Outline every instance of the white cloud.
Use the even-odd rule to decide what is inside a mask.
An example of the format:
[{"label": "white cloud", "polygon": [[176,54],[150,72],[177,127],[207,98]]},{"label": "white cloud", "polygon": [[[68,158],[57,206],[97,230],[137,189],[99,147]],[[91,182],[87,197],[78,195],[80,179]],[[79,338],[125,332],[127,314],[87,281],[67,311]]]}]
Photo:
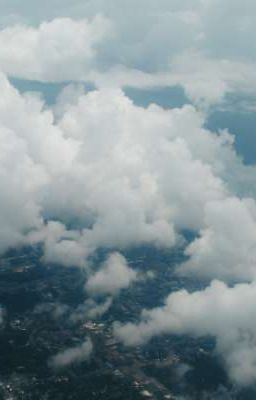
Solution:
[{"label": "white cloud", "polygon": [[189,97],[198,104],[206,105],[221,101],[226,93],[244,91],[251,93],[255,85],[255,60],[251,39],[255,33],[255,3],[249,0],[242,6],[237,2],[226,1],[224,5],[217,1],[158,1],[157,7],[154,1],[127,2],[118,0],[86,2],[75,1],[72,5],[65,2],[50,2],[46,0],[44,13],[38,13],[33,4],[20,8],[16,2],[2,5],[2,21],[3,28],[0,32],[0,66],[8,74],[30,79],[46,80],[92,80],[101,85],[163,86],[179,84],[184,87]]},{"label": "white cloud", "polygon": [[137,279],[137,274],[134,270],[129,267],[125,258],[121,254],[117,253],[112,253],[104,263],[100,270],[90,277],[89,278],[86,284],[86,290],[91,294],[109,294],[113,295],[119,292],[121,289],[128,288],[131,283]]},{"label": "white cloud", "polygon": [[38,28],[30,27],[19,25],[7,27],[0,32],[0,69],[8,75],[26,79],[31,79],[43,81],[62,81],[75,79],[76,80],[85,79],[86,75],[90,69],[97,52],[96,48],[98,43],[105,37],[110,30],[110,24],[104,17],[97,16],[90,21],[86,19],[80,20],[73,20],[69,18],[59,18],[49,22],[42,22]]},{"label": "white cloud", "polygon": [[87,308],[87,312],[86,314],[88,317],[89,318],[93,319],[98,318],[105,314],[108,311],[112,304],[113,300],[111,297],[108,297],[104,302],[99,304],[95,302],[95,301],[91,299],[86,303],[85,304]]},{"label": "white cloud", "polygon": [[[77,105],[64,114],[60,124],[64,134],[83,141],[79,154],[80,160],[86,160],[87,169],[78,171],[73,179],[72,187],[78,186],[80,194],[83,187],[87,186],[86,191],[90,196],[76,196],[71,192],[68,204],[77,208],[81,207],[81,201],[86,201],[87,207],[94,209],[93,215],[98,215],[98,220],[91,234],[106,244],[113,242],[122,246],[122,241],[134,243],[153,240],[164,245],[175,243],[171,222],[176,221],[181,226],[186,219],[186,224],[196,228],[201,223],[203,206],[209,199],[222,197],[225,192],[222,183],[213,173],[210,166],[204,162],[215,153],[218,146],[222,147],[222,139],[205,132],[205,138],[202,130],[200,117],[192,107],[186,107],[181,110],[165,111],[153,105],[146,110],[135,106],[118,90],[105,89],[80,97]],[[113,225],[111,233],[105,231],[109,224]],[[57,186],[56,192],[61,193],[64,188]],[[201,143],[201,153],[199,146],[196,146],[194,140]],[[184,197],[181,184],[187,190]],[[189,138],[193,131],[193,139]],[[94,132],[93,139],[90,132]],[[193,158],[193,151],[197,153]],[[121,231],[121,226],[126,226]]]},{"label": "white cloud", "polygon": [[184,334],[196,337],[202,337],[208,335],[216,337],[216,350],[224,361],[231,379],[240,385],[247,385],[256,382],[255,364],[256,360],[256,341],[255,308],[254,301],[256,293],[256,282],[249,284],[240,284],[230,288],[223,283],[215,280],[209,287],[202,291],[192,293],[182,290],[172,294],[167,298],[163,307],[143,311],[141,321],[136,325],[130,323],[122,325],[115,324],[115,335],[127,345],[136,345],[146,342],[155,335],[164,334]]},{"label": "white cloud", "polygon": [[2,74],[0,80],[1,93],[0,104],[0,179],[1,191],[0,204],[1,208],[0,215],[1,226],[0,231],[1,240],[0,251],[4,251],[10,245],[24,244],[24,236],[32,229],[42,229],[42,206],[41,202],[44,190],[53,178],[68,169],[77,149],[75,142],[69,139],[65,139],[58,127],[53,125],[52,113],[43,110],[43,105],[37,97],[31,96],[21,96],[9,83]]},{"label": "white cloud", "polygon": [[29,79],[48,81],[82,80],[93,81],[100,86],[122,86],[129,85],[137,87],[168,86],[179,84],[183,86],[189,98],[198,105],[209,105],[220,102],[227,93],[247,92],[252,93],[255,89],[256,82],[254,53],[248,44],[255,33],[254,2],[249,0],[242,6],[236,1],[235,5],[228,0],[223,6],[217,1],[212,2],[194,1],[168,2],[164,0],[158,2],[157,7],[154,2],[128,2],[113,0],[106,5],[105,1],[85,2],[76,1],[72,6],[64,3],[47,6],[47,0],[45,6],[47,18],[50,22],[41,21],[43,14],[38,16],[32,5],[29,10],[23,7],[20,13],[33,14],[32,21],[37,20],[39,24],[36,28],[29,18],[24,20],[22,16],[11,17],[8,26],[8,15],[0,34],[0,68],[9,75]]},{"label": "white cloud", "polygon": [[[33,95],[20,95],[2,75],[1,84],[0,117],[2,141],[5,145],[1,147],[1,184],[3,189],[1,199],[1,213],[2,251],[18,243],[43,241],[45,245],[45,261],[68,265],[84,266],[86,258],[99,247],[118,248],[149,243],[159,246],[170,247],[179,243],[179,232],[182,228],[197,230],[206,228],[205,209],[208,203],[225,199],[231,195],[250,195],[255,179],[255,169],[243,165],[233,150],[231,136],[226,132],[216,135],[203,128],[204,116],[191,106],[186,106],[180,109],[166,110],[154,105],[144,109],[136,106],[118,89],[103,89],[85,94],[80,91],[66,91],[66,95],[61,98],[57,121],[52,111],[44,109],[42,102]],[[78,220],[79,230],[67,230],[64,225]],[[45,216],[58,222],[50,222],[45,226],[42,221]]]},{"label": "white cloud", "polygon": [[72,364],[75,364],[80,363],[86,361],[90,358],[91,355],[93,350],[93,346],[92,341],[88,337],[85,342],[80,345],[75,347],[69,348],[59,353],[50,359],[49,364],[51,367],[56,368],[63,368],[67,367]]},{"label": "white cloud", "polygon": [[237,198],[229,198],[223,201],[210,203],[206,207],[206,228],[201,231],[200,237],[191,243],[186,250],[189,260],[178,269],[179,273],[207,278],[216,278],[234,281],[251,281],[256,279],[256,205],[254,200],[250,199],[241,200]]}]

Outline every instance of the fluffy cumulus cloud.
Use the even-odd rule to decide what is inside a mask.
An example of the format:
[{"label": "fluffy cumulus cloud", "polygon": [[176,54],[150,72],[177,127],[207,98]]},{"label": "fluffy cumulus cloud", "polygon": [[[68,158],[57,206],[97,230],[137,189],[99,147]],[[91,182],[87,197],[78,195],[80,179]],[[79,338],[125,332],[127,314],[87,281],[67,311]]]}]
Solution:
[{"label": "fluffy cumulus cloud", "polygon": [[[192,106],[185,106],[180,109],[164,110],[154,104],[145,109],[134,105],[119,89],[101,89],[88,93],[72,92],[71,100],[67,95],[61,98],[57,116],[43,104],[36,95],[20,95],[2,74],[1,88],[0,116],[2,141],[1,152],[1,184],[3,189],[1,199],[1,251],[18,244],[44,242],[44,261],[68,265],[84,266],[86,258],[99,247],[118,248],[149,243],[159,246],[169,247],[179,244],[182,229],[200,230],[202,235],[207,232],[211,211],[218,202],[224,206],[230,197],[251,193],[251,187],[255,179],[254,167],[245,167],[234,152],[231,136],[226,132],[215,134],[204,129],[204,117]],[[241,219],[254,213],[254,200],[238,201],[241,211]],[[68,230],[65,226],[78,220],[79,229]],[[250,230],[247,223],[244,230]]]},{"label": "fluffy cumulus cloud", "polygon": [[[37,160],[48,173],[48,180],[39,191],[38,201],[42,210],[49,218],[63,222],[51,222],[26,237],[31,241],[45,241],[45,260],[62,261],[68,265],[73,264],[82,266],[84,258],[99,247],[117,247],[121,249],[129,245],[151,243],[160,246],[172,246],[179,242],[179,231],[185,228],[197,230],[204,226],[204,209],[207,202],[225,198],[232,187],[239,192],[239,183],[229,171],[231,167],[244,174],[244,167],[233,151],[231,138],[226,132],[221,135],[214,135],[203,128],[203,117],[190,105],[181,109],[165,110],[154,105],[146,109],[135,106],[120,90],[102,89],[86,94],[79,94],[76,103],[65,107],[62,103],[63,113],[54,124],[54,117],[50,111],[41,111],[52,118],[51,129],[59,135],[60,144],[66,149],[67,157],[65,164],[57,158],[53,169],[47,160]],[[74,231],[68,231],[63,224],[78,219],[81,229]]]},{"label": "fluffy cumulus cloud", "polygon": [[87,338],[81,345],[74,347],[69,348],[57,354],[53,357],[50,359],[49,363],[51,367],[58,369],[67,367],[73,364],[82,363],[80,362],[88,361],[91,355],[93,350],[93,346],[92,342],[90,338]]},{"label": "fluffy cumulus cloud", "polygon": [[190,335],[196,337],[211,335],[216,337],[217,347],[217,351],[224,360],[228,368],[229,374],[233,380],[242,385],[246,385],[255,381],[256,377],[255,371],[256,349],[255,305],[254,300],[256,292],[256,284],[239,284],[231,288],[219,281],[214,281],[205,290],[192,293],[182,290],[172,294],[167,298],[163,307],[143,311],[141,322],[137,325],[129,323],[124,325],[115,324],[115,329],[116,335],[128,345],[135,345],[143,343],[155,335],[169,333]]},{"label": "fluffy cumulus cloud", "polygon": [[255,246],[256,228],[256,203],[251,199],[228,198],[224,201],[210,203],[206,208],[206,228],[201,231],[199,238],[190,244],[186,250],[189,260],[181,266],[179,273],[191,274],[210,279],[216,277],[229,281],[250,281],[256,279],[256,250]]},{"label": "fluffy cumulus cloud", "polygon": [[86,19],[82,20],[73,20],[69,18],[59,18],[49,22],[42,22],[38,28],[30,27],[19,25],[3,29],[0,34],[0,45],[2,50],[0,56],[0,69],[12,76],[43,81],[58,81],[74,79],[78,80],[85,78],[93,62],[96,52],[97,45],[110,30],[110,23],[104,17],[96,16],[90,22]]},{"label": "fluffy cumulus cloud", "polygon": [[71,2],[46,1],[44,10],[39,12],[30,1],[20,7],[15,0],[2,5],[2,28],[0,32],[0,67],[8,74],[30,79],[47,80],[91,80],[101,85],[163,86],[178,84],[182,85],[190,98],[198,104],[210,104],[221,101],[226,93],[241,91],[252,93],[256,85],[255,60],[251,39],[255,34],[255,5],[253,0],[248,0],[241,5],[238,0],[234,2],[230,0],[225,2],[196,0],[191,1],[161,0],[156,5],[155,1],[130,1],[120,0],[86,2],[78,1]]},{"label": "fluffy cumulus cloud", "polygon": [[117,296],[122,289],[126,289],[136,281],[139,279],[139,274],[134,269],[130,268],[126,259],[119,252],[112,252],[103,263],[98,266],[98,271],[89,275],[85,285],[85,290],[90,297],[71,314],[70,319],[74,323],[88,319],[96,319],[108,312],[113,302],[114,297]]},{"label": "fluffy cumulus cloud", "polygon": [[[50,175],[58,175],[60,171],[64,171],[72,160],[76,151],[76,142],[64,138],[59,129],[52,124],[52,115],[42,110],[42,103],[34,96],[22,97],[17,92],[9,83],[2,74],[0,78],[1,94],[0,107],[1,111],[0,134],[1,138],[0,157],[1,207],[0,219],[1,223],[0,233],[1,241],[1,252],[11,245],[23,244],[24,235],[32,229],[40,229],[42,222],[40,199],[42,195],[42,189],[51,181]],[[60,157],[55,157],[58,150]]]},{"label": "fluffy cumulus cloud", "polygon": [[137,274],[134,270],[129,267],[125,258],[121,254],[117,253],[112,253],[105,262],[102,268],[88,279],[86,286],[86,290],[90,293],[95,294],[108,294],[113,295],[119,291],[120,289],[129,287],[129,285],[137,279]]}]

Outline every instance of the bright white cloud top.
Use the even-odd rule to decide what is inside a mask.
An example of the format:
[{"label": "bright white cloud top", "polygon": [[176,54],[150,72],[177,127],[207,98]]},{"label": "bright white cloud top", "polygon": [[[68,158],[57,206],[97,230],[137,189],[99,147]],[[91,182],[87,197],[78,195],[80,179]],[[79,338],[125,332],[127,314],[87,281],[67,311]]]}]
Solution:
[{"label": "bright white cloud top", "polygon": [[76,21],[69,18],[63,18],[55,19],[50,22],[43,22],[36,28],[17,25],[3,29],[0,34],[0,44],[1,48],[0,63],[1,70],[11,76],[42,81],[56,81],[85,79],[93,63],[96,53],[95,47],[100,43],[110,30],[110,23],[103,17],[97,16],[90,21],[85,19]]},{"label": "bright white cloud top", "polygon": [[102,294],[110,294],[112,295],[118,293],[120,289],[129,287],[130,284],[135,281],[137,277],[137,273],[133,269],[129,268],[126,260],[122,255],[117,253],[112,253],[109,257],[104,264],[102,268],[88,279],[86,286],[87,291],[93,294],[101,293]]}]

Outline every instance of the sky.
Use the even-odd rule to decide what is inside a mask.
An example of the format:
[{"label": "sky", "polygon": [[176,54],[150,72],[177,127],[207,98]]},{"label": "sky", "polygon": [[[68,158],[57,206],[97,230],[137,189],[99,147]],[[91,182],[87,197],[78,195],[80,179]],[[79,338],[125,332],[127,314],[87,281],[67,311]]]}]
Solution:
[{"label": "sky", "polygon": [[[255,102],[256,74],[255,61],[256,3],[251,0],[146,0],[44,1],[43,5],[28,0],[22,2],[1,0],[0,40],[0,252],[27,245],[43,244],[43,262],[88,269],[88,277],[84,290],[91,296],[90,303],[83,305],[93,314],[105,313],[120,291],[140,279],[122,254],[128,247],[146,245],[169,249],[184,245],[187,261],[177,267],[177,274],[194,277],[207,283],[204,290],[188,293],[185,288],[168,296],[163,306],[156,304],[152,310],[144,310],[136,324],[113,324],[116,337],[127,345],[143,344],[154,336],[165,333],[186,334],[197,337],[212,334],[216,339],[216,348],[231,379],[240,386],[248,385],[256,382],[256,313],[254,305],[256,288],[256,211]],[[93,350],[87,338],[81,348],[69,349],[51,362],[61,365],[74,361],[79,353],[86,359]],[[90,267],[90,257],[103,246],[110,252],[95,274]],[[195,232],[193,241],[185,244],[184,231]],[[103,304],[96,304],[96,293],[106,296]]]}]

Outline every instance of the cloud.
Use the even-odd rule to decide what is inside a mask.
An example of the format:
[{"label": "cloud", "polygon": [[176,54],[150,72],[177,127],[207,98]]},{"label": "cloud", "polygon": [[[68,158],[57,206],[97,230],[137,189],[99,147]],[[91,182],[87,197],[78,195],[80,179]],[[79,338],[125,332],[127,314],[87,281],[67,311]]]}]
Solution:
[{"label": "cloud", "polygon": [[0,232],[1,241],[0,252],[4,251],[10,246],[24,244],[26,234],[33,229],[41,229],[43,223],[41,197],[44,190],[54,176],[68,169],[76,151],[76,145],[74,141],[64,138],[58,127],[53,125],[51,113],[44,110],[41,101],[35,96],[21,96],[10,84],[2,74],[0,80],[1,93],[0,110],[0,139],[1,143],[0,154],[0,174],[1,194],[0,203],[1,207],[0,216],[1,225]]},{"label": "cloud", "polygon": [[94,82],[100,86],[120,86],[151,87],[179,85],[183,86],[189,98],[199,106],[206,106],[221,102],[228,93],[253,93],[256,84],[254,51],[248,44],[255,33],[254,2],[249,0],[242,6],[237,2],[227,1],[223,7],[219,1],[159,1],[157,7],[153,1],[128,2],[113,0],[107,3],[101,0],[90,2],[75,1],[72,5],[67,2],[50,2],[46,0],[44,13],[38,13],[33,4],[20,8],[16,3],[2,4],[2,29],[0,33],[0,68],[10,76],[47,81],[85,80]]},{"label": "cloud", "polygon": [[[165,110],[153,104],[145,109],[135,106],[120,89],[107,88],[87,93],[76,91],[66,91],[66,95],[60,99],[61,105],[56,120],[53,111],[44,108],[42,101],[35,95],[18,93],[2,75],[1,79],[0,132],[2,136],[0,182],[3,189],[1,199],[1,251],[18,244],[44,242],[45,262],[60,263],[67,266],[85,266],[87,257],[100,247],[122,249],[130,246],[148,243],[158,246],[169,247],[179,244],[181,229],[203,230],[207,227],[206,212],[208,203],[221,201],[229,197],[251,195],[255,180],[255,167],[245,167],[234,151],[232,137],[226,132],[215,134],[204,129],[204,115],[191,106],[185,106],[179,109]],[[76,229],[67,229],[66,226],[77,222]]]},{"label": "cloud", "polygon": [[[89,208],[94,208],[94,214],[99,216],[92,233],[106,244],[113,242],[122,246],[122,242],[131,243],[154,241],[164,245],[174,243],[175,239],[171,222],[175,219],[191,219],[191,225],[198,226],[204,203],[210,198],[222,197],[225,192],[221,182],[213,173],[210,167],[197,159],[208,157],[203,152],[203,142],[201,153],[194,158],[192,153],[195,147],[189,137],[193,128],[196,135],[200,136],[199,141],[205,141],[205,147],[210,146],[209,152],[215,151],[211,134],[204,140],[200,124],[200,118],[193,108],[187,107],[183,109],[164,112],[160,107],[150,106],[147,110],[134,106],[131,102],[120,90],[104,89],[80,97],[77,105],[65,113],[59,124],[65,135],[69,134],[83,142],[80,148],[80,160],[86,160],[87,169],[86,176],[86,185],[81,171],[81,177],[76,174],[72,187],[76,185],[81,193],[81,187],[87,185],[86,192],[91,194],[85,198]],[[83,196],[78,197],[71,193],[69,207],[75,202],[81,202]],[[180,185],[185,185],[188,196],[184,197]],[[105,232],[108,224],[112,224],[112,232]],[[62,193],[63,187],[57,187],[58,193]],[[93,139],[88,132],[95,132]],[[216,142],[220,143],[220,139],[216,137]],[[193,208],[193,212],[185,211]],[[126,227],[121,230],[121,225]],[[81,207],[79,203],[75,207]]]},{"label": "cloud", "polygon": [[[88,277],[85,285],[85,289],[88,295],[94,297],[94,299],[90,297],[73,312],[70,318],[74,322],[82,321],[87,318],[92,319],[99,318],[107,312],[113,303],[113,298],[119,294],[120,290],[127,288],[139,279],[138,272],[129,267],[126,259],[119,252],[114,252],[109,254],[106,260],[97,267],[97,272],[91,272]],[[104,296],[103,300],[100,301],[96,298]]]},{"label": "cloud", "polygon": [[[227,2],[221,7],[218,1],[209,2],[197,0],[192,2],[159,1],[157,9],[154,2],[127,2],[112,0],[107,6],[105,1],[85,2],[76,1],[72,6],[64,2],[49,5],[47,0],[45,6],[47,23],[43,18],[43,14],[38,15],[33,6],[19,10],[20,15],[11,16],[12,4],[7,8],[3,5],[2,10],[6,9],[6,20],[0,33],[0,67],[7,75],[28,79],[34,79],[42,81],[92,81],[100,87],[105,86],[165,87],[179,84],[184,88],[188,97],[199,106],[208,106],[222,101],[227,94],[245,92],[252,95],[256,84],[255,67],[255,58],[248,43],[255,33],[254,6],[252,1],[248,0],[242,10],[238,2],[234,3]],[[16,14],[19,8],[15,3]]]},{"label": "cloud", "polygon": [[178,273],[196,276],[209,279],[216,278],[222,279],[226,281],[251,281],[256,279],[256,268],[255,264],[256,256],[256,205],[254,200],[250,199],[227,198],[226,200],[218,202],[209,203],[206,208],[206,228],[201,231],[199,238],[192,242],[186,250],[186,254],[190,259],[178,269]]},{"label": "cloud", "polygon": [[93,294],[109,294],[113,295],[119,292],[121,289],[128,288],[131,283],[137,279],[137,274],[134,270],[129,267],[125,258],[121,254],[117,253],[112,253],[104,263],[100,270],[90,277],[89,278],[86,284],[86,289],[88,293]]},{"label": "cloud", "polygon": [[86,361],[89,359],[92,353],[93,349],[93,345],[90,339],[91,338],[87,338],[85,342],[84,342],[80,345],[75,347],[69,348],[59,353],[50,359],[52,360],[49,361],[49,365],[54,368],[64,368],[70,366],[68,365],[77,364]]},{"label": "cloud", "polygon": [[108,297],[102,302],[97,303],[94,299],[90,298],[85,301],[84,304],[82,304],[72,313],[70,317],[71,321],[76,323],[77,322],[83,321],[89,318],[90,319],[95,319],[99,318],[107,312],[111,306],[113,301],[113,297]]},{"label": "cloud", "polygon": [[[184,225],[194,227],[201,226],[203,204],[212,198],[216,199],[225,195],[225,190],[219,178],[215,177],[211,167],[200,161],[193,159],[191,146],[199,149],[186,133],[187,125],[194,126],[194,136],[199,135],[199,141],[203,140],[211,153],[217,151],[218,146],[225,148],[225,143],[216,136],[216,147],[210,133],[203,139],[200,117],[193,108],[165,112],[160,108],[153,106],[146,110],[136,107],[118,90],[107,89],[80,96],[77,100],[77,104],[70,106],[59,121],[58,126],[64,138],[76,144],[77,152],[68,171],[54,176],[51,184],[46,187],[43,207],[47,210],[47,214],[64,222],[74,219],[79,221],[80,226],[84,224],[84,228],[76,232],[63,232],[53,237],[49,234],[45,246],[47,259],[61,257],[68,263],[73,253],[76,258],[75,264],[81,266],[82,258],[99,246],[120,247],[141,243],[156,243],[157,245],[170,246],[176,243],[173,223],[177,224],[178,228]],[[191,194],[189,201],[182,194],[180,184],[184,185]],[[202,179],[197,183],[198,191],[192,183],[193,177],[202,175]],[[207,158],[203,151],[195,157]],[[178,179],[172,175],[171,170],[177,170]],[[63,245],[70,248],[67,258]],[[178,138],[179,131],[183,132],[184,138]],[[155,141],[155,132],[158,132],[159,141]],[[66,242],[62,244],[60,239],[65,237]],[[195,209],[191,214],[187,207]],[[104,134],[108,125],[108,136]],[[166,183],[172,182],[170,189]],[[140,129],[140,136],[136,135]],[[85,227],[91,225],[90,229]]]},{"label": "cloud", "polygon": [[239,284],[231,288],[219,281],[214,281],[205,290],[189,293],[185,290],[181,290],[168,296],[163,307],[143,311],[140,323],[136,324],[128,323],[123,325],[114,324],[115,335],[127,345],[136,345],[144,343],[149,340],[155,335],[164,334],[180,334],[201,337],[208,335],[216,337],[216,349],[219,355],[223,358],[231,379],[240,385],[252,384],[256,381],[255,364],[256,356],[255,313],[254,300],[256,293],[256,283],[246,284]]},{"label": "cloud", "polygon": [[8,75],[26,79],[31,79],[43,81],[63,81],[73,79],[84,79],[93,62],[96,52],[97,45],[107,33],[110,29],[110,24],[104,17],[97,16],[90,21],[86,19],[82,20],[73,20],[69,18],[59,18],[49,22],[42,22],[38,28],[17,25],[13,27],[8,27],[0,31],[0,69]]}]

